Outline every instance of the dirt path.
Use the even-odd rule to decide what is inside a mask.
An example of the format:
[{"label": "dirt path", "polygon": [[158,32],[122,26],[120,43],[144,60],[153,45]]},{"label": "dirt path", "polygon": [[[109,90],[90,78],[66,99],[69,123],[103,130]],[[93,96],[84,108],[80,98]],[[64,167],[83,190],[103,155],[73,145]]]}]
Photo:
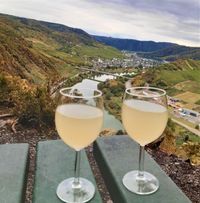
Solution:
[{"label": "dirt path", "polygon": [[172,119],[172,121],[180,125],[188,130],[193,133],[199,136],[200,136],[200,131],[189,126],[188,126],[185,124],[181,122],[176,120],[177,119]]}]

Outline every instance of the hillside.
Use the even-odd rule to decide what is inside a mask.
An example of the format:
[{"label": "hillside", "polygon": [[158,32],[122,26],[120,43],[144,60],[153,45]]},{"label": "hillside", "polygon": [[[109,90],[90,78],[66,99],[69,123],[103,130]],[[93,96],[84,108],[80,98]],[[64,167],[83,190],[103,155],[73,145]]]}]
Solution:
[{"label": "hillside", "polygon": [[200,60],[200,48],[198,47],[189,47],[177,45],[174,46],[158,50],[153,52],[145,53],[139,53],[140,56],[146,58],[157,59],[161,59],[169,61],[174,61],[178,59],[189,59]]},{"label": "hillside", "polygon": [[[198,60],[194,60],[190,59],[186,60],[179,59],[179,60],[170,63],[166,63],[154,68],[148,69],[145,73],[134,78],[133,83],[141,82],[142,83],[147,82],[152,85],[164,88],[168,90],[172,89],[170,88],[176,89],[175,85],[179,84],[177,83],[182,83],[186,81],[191,81],[193,84],[190,88],[189,85],[182,87],[181,91],[186,91],[190,89],[191,92],[200,94],[200,89],[197,87],[200,87],[200,61]],[[194,88],[194,84],[196,84],[195,86]]]},{"label": "hillside", "polygon": [[96,40],[110,46],[112,46],[120,50],[124,50],[138,52],[150,52],[162,49],[171,47],[175,45],[176,44],[164,42],[145,41],[141,41],[132,39],[124,39],[108,37],[98,36],[93,36]]},{"label": "hillside", "polygon": [[176,61],[171,63],[162,64],[161,66],[154,68],[149,69],[142,75],[137,76],[133,79],[132,83],[134,86],[143,85],[147,82],[148,83],[152,86],[163,88],[166,90],[169,96],[173,96],[179,98],[183,98],[182,100],[186,103],[183,105],[187,108],[192,109],[199,111],[200,111],[200,107],[199,103],[200,97],[200,61],[196,60],[188,59],[190,60],[184,60],[180,59]]},{"label": "hillside", "polygon": [[108,37],[94,36],[93,36],[96,40],[110,46],[112,46],[120,50],[124,50],[138,52],[138,55],[145,58],[155,59],[160,60],[160,59],[170,61],[174,61],[178,59],[189,59],[200,60],[200,48],[198,47],[191,47],[183,46],[171,43],[163,42],[143,41],[136,40],[130,39],[124,39]]},{"label": "hillside", "polygon": [[30,82],[39,83],[44,83],[48,80],[54,80],[63,77],[74,75],[77,71],[72,67],[76,66],[91,65],[91,59],[100,57],[105,58],[122,57],[122,54],[117,49],[103,45],[94,40],[91,36],[82,30],[68,27],[63,25],[29,19],[16,17],[8,15],[0,14],[0,71],[15,76],[19,76],[24,79],[28,79]]}]

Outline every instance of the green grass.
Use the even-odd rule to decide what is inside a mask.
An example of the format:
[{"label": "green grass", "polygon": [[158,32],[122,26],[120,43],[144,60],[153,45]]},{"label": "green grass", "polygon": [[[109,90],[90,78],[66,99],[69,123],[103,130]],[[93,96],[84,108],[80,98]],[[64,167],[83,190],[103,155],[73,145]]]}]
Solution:
[{"label": "green grass", "polygon": [[195,104],[200,105],[200,100],[199,100],[195,102]]},{"label": "green grass", "polygon": [[200,87],[200,81],[196,80],[198,81],[186,80],[188,81],[184,81],[177,84],[176,85],[175,87],[180,90],[184,89],[184,91],[197,92],[198,94]]},{"label": "green grass", "polygon": [[118,97],[112,97],[112,99],[111,100],[119,106],[121,107],[122,105],[122,98]]},{"label": "green grass", "polygon": [[34,48],[35,48],[40,52],[48,55],[48,57],[54,57],[58,60],[61,60],[66,63],[71,64],[77,65],[82,64],[84,63],[84,59],[83,61],[82,57],[70,54],[63,51],[60,51],[60,48],[55,45],[49,46],[49,45],[42,42],[40,42],[36,41],[35,43],[34,41]]},{"label": "green grass", "polygon": [[162,79],[173,85],[184,81],[189,80],[195,81],[200,83],[200,69],[198,70],[193,70],[177,71],[169,71],[165,70],[161,71],[161,79]]},{"label": "green grass", "polygon": [[29,77],[33,79],[34,83],[39,84],[43,84],[48,80],[45,74],[41,72],[41,71],[37,66],[33,67],[33,65],[31,69],[30,67],[30,73]]},{"label": "green grass", "polygon": [[[169,88],[170,93],[173,95],[174,95],[178,94],[182,92],[189,91],[195,93],[200,94],[200,68],[198,71],[197,69],[195,70],[176,71],[172,71],[162,70],[160,73],[160,79],[165,81],[171,88]],[[189,80],[192,82],[187,82],[187,84],[181,87],[176,87],[174,86],[179,84],[177,83],[182,83]]]},{"label": "green grass", "polygon": [[171,96],[175,96],[175,95],[183,93],[184,91],[176,89],[177,88],[171,87],[167,89],[167,94]]},{"label": "green grass", "polygon": [[183,127],[175,123],[174,122],[175,129],[174,134],[175,132],[176,140],[176,144],[177,146],[181,146],[184,142],[188,141],[200,143],[200,138],[199,136],[194,134]]},{"label": "green grass", "polygon": [[43,41],[36,39],[32,38],[27,40],[31,41],[33,44],[33,46],[34,48],[39,50],[39,51],[43,50],[44,51],[50,50],[54,50],[60,46],[55,45],[57,44],[56,43],[48,42],[47,43],[44,41]]},{"label": "green grass", "polygon": [[[169,87],[175,88],[181,91],[189,91],[195,93],[200,93],[200,61],[190,60],[179,60],[175,62],[161,65],[158,69],[157,75],[158,75],[159,80],[163,80],[167,83]],[[177,85],[176,86],[176,87],[173,86]]]},{"label": "green grass", "polygon": [[76,46],[71,49],[79,55],[82,56],[86,56],[96,58],[98,57],[107,59],[118,58],[123,58],[123,54],[116,49],[108,46],[104,46],[99,44],[95,46]]},{"label": "green grass", "polygon": [[170,63],[165,65],[161,65],[158,69],[156,74],[158,82],[159,81],[164,81],[166,85],[167,94],[171,96],[173,96],[182,100],[183,107],[191,109],[198,110],[200,107],[198,106],[200,103],[197,102],[200,100],[200,61],[190,60],[179,60],[179,61],[172,63]]},{"label": "green grass", "polygon": [[63,77],[72,77],[79,73],[80,71],[79,70],[74,68],[74,67],[69,64],[65,64],[65,65],[58,67],[57,70],[60,76],[61,75]]},{"label": "green grass", "polygon": [[188,131],[187,132],[183,132],[183,134],[177,137],[176,138],[176,144],[177,146],[181,146],[185,141],[186,143],[186,139],[188,141],[200,143],[200,137],[191,133]]}]

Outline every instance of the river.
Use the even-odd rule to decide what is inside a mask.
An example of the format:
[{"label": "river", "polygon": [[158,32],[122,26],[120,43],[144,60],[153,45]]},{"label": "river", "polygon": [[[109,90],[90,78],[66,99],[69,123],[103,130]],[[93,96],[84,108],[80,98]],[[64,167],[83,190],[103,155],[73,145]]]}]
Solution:
[{"label": "river", "polygon": [[[73,87],[76,88],[86,88],[91,87],[89,88],[97,89],[97,85],[101,82],[103,82],[107,80],[108,79],[112,79],[116,76],[108,75],[102,75],[101,76],[97,76],[93,77],[94,79],[95,80],[89,79],[84,79],[80,82],[74,85]],[[107,112],[109,111],[104,110],[104,118],[103,129],[105,129],[107,128],[115,130],[115,131],[122,130],[124,129],[122,123],[112,115]]]}]

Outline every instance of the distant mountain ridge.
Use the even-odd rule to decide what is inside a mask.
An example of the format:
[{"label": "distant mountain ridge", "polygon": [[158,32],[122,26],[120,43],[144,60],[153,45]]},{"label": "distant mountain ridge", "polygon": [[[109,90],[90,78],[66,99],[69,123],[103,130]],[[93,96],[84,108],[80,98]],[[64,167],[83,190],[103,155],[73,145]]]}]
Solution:
[{"label": "distant mountain ridge", "polygon": [[165,48],[168,48],[173,46],[177,44],[165,42],[144,41],[141,41],[133,39],[125,39],[108,37],[100,36],[93,35],[94,39],[107,45],[112,46],[120,50],[134,51],[137,52],[150,52],[158,50]]},{"label": "distant mountain ridge", "polygon": [[87,33],[85,31],[78,28],[76,28],[68,27],[68,26],[56,23],[49,22],[43,21],[39,21],[32,19],[23,18],[19,17],[13,17],[18,20],[22,23],[28,26],[37,27],[40,29],[43,28],[45,31],[47,28],[54,31],[63,33],[68,34],[77,34],[79,39],[80,39],[80,42],[87,44],[92,44],[95,40]]},{"label": "distant mountain ridge", "polygon": [[[98,37],[92,36],[82,30],[55,23],[40,21],[3,14],[0,14],[0,74],[5,73],[12,76],[18,76],[23,79],[26,79],[30,82],[40,84],[46,83],[50,81],[56,81],[64,77],[71,77],[77,73],[74,67],[81,66],[92,66],[91,60],[101,58],[108,59],[123,58],[123,54],[118,49],[108,46],[96,41]],[[167,60],[175,60],[181,58],[189,58],[200,59],[200,48],[194,48],[181,46],[171,43],[158,43],[150,41],[148,42],[140,42],[136,40],[131,40],[132,43],[127,39],[125,45],[131,48],[135,44],[135,49],[142,57],[151,58],[157,58]],[[123,42],[123,39],[119,39],[119,44]],[[106,40],[106,37],[101,38]],[[109,40],[114,38],[107,38]]]},{"label": "distant mountain ridge", "polygon": [[200,47],[189,47],[176,44],[172,43],[164,42],[142,41],[131,39],[124,39],[108,37],[97,36],[93,36],[96,40],[107,45],[112,46],[120,50],[132,51],[137,52],[141,57],[155,59],[161,59],[170,61],[174,61],[178,59],[189,59],[200,60]]},{"label": "distant mountain ridge", "polygon": [[145,53],[139,53],[140,56],[145,58],[162,59],[170,61],[174,61],[178,59],[189,59],[200,60],[200,48],[198,47],[190,47],[184,46],[177,45],[163,49],[158,50],[153,52]]}]

